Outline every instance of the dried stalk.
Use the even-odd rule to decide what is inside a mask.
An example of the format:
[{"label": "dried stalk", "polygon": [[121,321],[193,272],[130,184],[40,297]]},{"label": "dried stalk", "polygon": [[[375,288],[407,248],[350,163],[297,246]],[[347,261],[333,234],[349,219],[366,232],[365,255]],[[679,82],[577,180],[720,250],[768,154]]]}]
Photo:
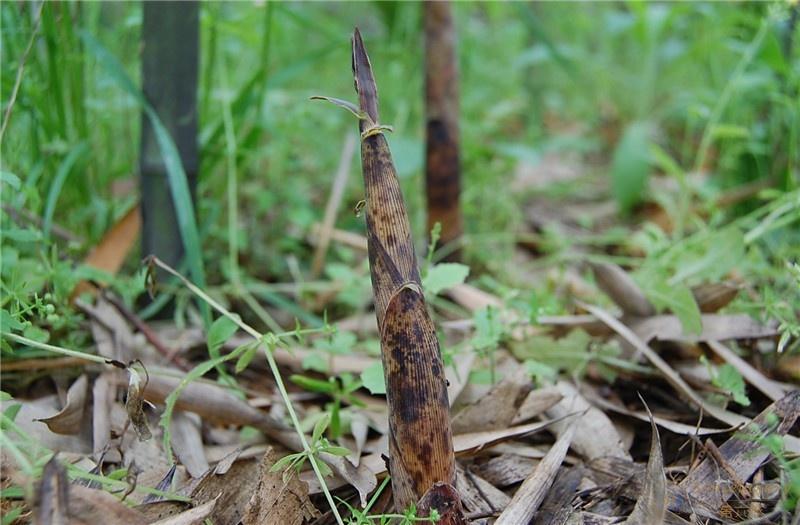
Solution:
[{"label": "dried stalk", "polygon": [[[425,1],[424,6],[425,46],[425,63],[426,127],[426,187],[428,232],[437,222],[441,224],[440,243],[447,245],[458,240],[463,232],[463,223],[460,205],[460,168],[458,110],[458,71],[455,45],[456,41],[450,2],[446,1]],[[460,259],[460,250],[455,249],[446,256],[447,260],[454,261]]]},{"label": "dried stalk", "polygon": [[400,510],[417,503],[423,515],[435,508],[445,523],[462,523],[461,501],[455,489],[455,465],[444,367],[434,326],[426,308],[408,219],[388,144],[379,123],[377,89],[367,54],[358,29],[354,33],[352,63],[356,89],[359,99],[362,167],[366,190],[368,251],[387,390],[390,429],[389,462],[395,505]]}]

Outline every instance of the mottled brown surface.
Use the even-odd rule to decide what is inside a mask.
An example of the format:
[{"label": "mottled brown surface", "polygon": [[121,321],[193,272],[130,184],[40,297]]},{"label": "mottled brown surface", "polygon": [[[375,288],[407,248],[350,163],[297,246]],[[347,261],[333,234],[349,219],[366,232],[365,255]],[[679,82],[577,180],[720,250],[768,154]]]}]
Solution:
[{"label": "mottled brown surface", "polygon": [[[455,465],[444,367],[434,326],[425,304],[407,215],[388,144],[382,132],[362,139],[362,167],[366,191],[367,229],[368,249],[377,321],[379,327],[389,410],[389,468],[391,473],[395,507],[402,509],[416,503],[437,484],[453,487],[455,480]],[[353,39],[353,71],[361,109],[370,117],[359,122],[362,133],[370,125],[379,123],[377,92],[369,61],[360,34],[356,29]],[[453,494],[446,505],[438,500],[430,503],[441,512],[461,516],[460,501],[453,488]]]},{"label": "mottled brown surface", "polygon": [[[426,65],[425,74],[426,118],[426,187],[428,232],[438,222],[442,225],[440,243],[447,244],[457,239],[463,234],[463,222],[460,207],[460,167],[458,113],[458,71],[455,44],[455,33],[450,3],[442,1],[424,3]],[[459,251],[454,251],[449,255],[448,260],[459,259]]]}]

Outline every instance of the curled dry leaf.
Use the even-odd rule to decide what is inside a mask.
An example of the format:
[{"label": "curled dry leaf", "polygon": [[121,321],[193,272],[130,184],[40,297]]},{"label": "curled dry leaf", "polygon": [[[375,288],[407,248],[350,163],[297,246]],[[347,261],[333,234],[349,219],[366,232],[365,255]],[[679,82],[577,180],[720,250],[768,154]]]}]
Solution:
[{"label": "curled dry leaf", "polygon": [[152,436],[143,407],[144,405],[144,393],[148,380],[146,371],[143,366],[141,367],[144,373],[144,378],[136,368],[136,362],[126,368],[129,376],[129,381],[125,407],[130,421],[139,440],[144,441],[149,440]]},{"label": "curled dry leaf", "polygon": [[87,400],[88,382],[88,377],[84,374],[79,377],[69,388],[65,405],[58,413],[50,417],[38,419],[38,421],[45,423],[51,431],[58,434],[73,435],[79,433]]}]

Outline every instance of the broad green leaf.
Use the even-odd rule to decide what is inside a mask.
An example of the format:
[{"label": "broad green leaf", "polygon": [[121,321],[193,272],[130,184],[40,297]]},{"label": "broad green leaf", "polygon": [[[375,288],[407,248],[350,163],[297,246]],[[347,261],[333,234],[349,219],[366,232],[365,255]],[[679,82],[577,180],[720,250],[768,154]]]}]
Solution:
[{"label": "broad green leaf", "polygon": [[648,178],[650,166],[649,149],[649,126],[643,122],[634,122],[628,126],[614,152],[611,170],[612,193],[621,211],[626,214],[637,204],[642,201]]},{"label": "broad green leaf", "polygon": [[326,355],[320,352],[314,352],[305,356],[302,361],[302,368],[305,370],[310,370],[323,373],[327,372],[329,368],[329,360]]},{"label": "broad green leaf", "polygon": [[221,316],[214,321],[209,329],[207,336],[207,342],[209,353],[212,357],[217,357],[219,354],[219,350],[224,343],[237,331],[237,325],[231,319],[226,316]]},{"label": "broad green leaf", "polygon": [[740,373],[731,365],[727,363],[719,367],[716,374],[712,379],[712,383],[716,386],[730,393],[735,402],[743,406],[750,406],[750,401],[746,394],[746,389],[744,380]]},{"label": "broad green leaf", "polygon": [[33,340],[37,342],[45,343],[50,339],[50,334],[48,331],[34,325],[31,325],[23,330],[23,336],[29,339]]},{"label": "broad green leaf", "polygon": [[503,334],[503,325],[499,310],[495,307],[489,306],[475,312],[473,317],[475,328],[475,334],[472,339],[472,343],[478,350],[495,347],[499,344]]},{"label": "broad green leaf", "polygon": [[4,307],[0,311],[0,331],[20,331],[24,329],[25,325],[12,316]]},{"label": "broad green leaf", "polygon": [[668,309],[678,317],[686,334],[698,334],[702,332],[702,322],[701,313],[689,288],[679,284],[670,284],[665,281],[644,282],[643,291],[647,297],[659,310]]},{"label": "broad green leaf", "polygon": [[537,385],[541,385],[553,381],[557,378],[558,372],[556,369],[548,365],[538,361],[530,359],[524,362],[526,370],[536,381]]},{"label": "broad green leaf", "polygon": [[378,361],[368,367],[361,373],[360,377],[364,387],[372,394],[386,394],[385,380],[382,363]]},{"label": "broad green leaf", "polygon": [[14,190],[19,190],[21,186],[21,181],[18,176],[13,173],[4,170],[0,170],[0,182],[7,184]]},{"label": "broad green leaf", "polygon": [[443,291],[465,282],[470,270],[468,266],[457,263],[440,263],[430,268],[427,274],[423,280],[423,287],[425,291],[433,295],[437,295]]}]

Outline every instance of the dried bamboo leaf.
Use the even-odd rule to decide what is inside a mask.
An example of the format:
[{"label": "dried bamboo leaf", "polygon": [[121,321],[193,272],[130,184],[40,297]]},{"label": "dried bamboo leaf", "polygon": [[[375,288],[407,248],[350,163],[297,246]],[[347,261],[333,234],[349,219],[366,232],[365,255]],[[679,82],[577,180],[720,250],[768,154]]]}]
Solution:
[{"label": "dried bamboo leaf", "polygon": [[69,388],[65,405],[57,414],[46,418],[38,419],[38,421],[45,423],[51,431],[58,434],[69,435],[77,434],[80,430],[86,402],[86,397],[88,390],[88,377],[84,374],[79,377]]},{"label": "dried bamboo leaf", "polygon": [[[380,335],[389,410],[389,449],[394,501],[396,507],[402,509],[418,502],[431,488],[437,491],[436,505],[441,514],[461,508],[453,486],[455,482],[455,465],[444,367],[434,326],[426,307],[407,215],[388,144],[379,127],[377,88],[370,63],[360,33],[356,28],[352,42],[352,66],[360,110],[370,118],[358,121],[362,135],[361,154],[367,204],[367,240],[376,314]],[[455,501],[449,499],[454,493]]]},{"label": "dried bamboo leaf", "polygon": [[587,460],[607,456],[613,456],[631,459],[618,432],[608,417],[601,411],[591,405],[574,386],[564,381],[559,381],[555,386],[564,398],[545,412],[552,418],[565,418],[569,413],[584,412],[576,422],[562,420],[554,424],[554,431],[559,436],[568,429],[577,426],[578,430],[572,442],[572,448]]},{"label": "dried bamboo leaf", "polygon": [[630,275],[617,265],[609,263],[590,264],[598,285],[622,310],[626,314],[641,317],[648,317],[655,314],[656,310]]},{"label": "dried bamboo leaf", "polygon": [[199,478],[208,470],[209,466],[204,454],[202,438],[200,431],[200,421],[196,414],[179,411],[174,413],[170,426],[173,446],[175,454],[193,478]]},{"label": "dried bamboo leaf", "polygon": [[553,482],[560,466],[566,455],[576,429],[574,424],[568,427],[560,436],[556,442],[531,475],[519,488],[509,504],[496,521],[494,525],[526,525],[531,521]]},{"label": "dried bamboo leaf", "polygon": [[[771,405],[755,418],[751,424],[728,440],[718,448],[720,457],[726,464],[723,468],[715,457],[708,457],[685,477],[680,484],[680,489],[694,500],[699,501],[717,511],[734,493],[734,485],[737,480],[745,481],[769,458],[770,453],[757,438],[768,431],[780,435],[786,435],[800,416],[800,390],[795,390]],[[670,509],[679,512],[691,512],[693,503],[684,499],[678,499]],[[770,423],[777,417],[777,426]]]},{"label": "dried bamboo leaf", "polygon": [[295,474],[290,475],[286,480],[282,472],[271,472],[271,467],[280,458],[272,449],[268,449],[262,458],[259,468],[258,482],[246,507],[242,519],[244,525],[268,524],[272,523],[286,525],[300,525],[309,521],[320,514],[309,500],[307,486],[300,482]]},{"label": "dried bamboo leaf", "polygon": [[748,423],[749,419],[725,410],[707,402],[696,393],[662,358],[626,326],[602,309],[593,305],[583,304],[584,308],[605,323],[640,352],[664,375],[666,380],[684,397],[691,401],[694,405],[715,418],[729,425],[738,425]]},{"label": "dried bamboo leaf", "polygon": [[218,497],[198,506],[182,512],[178,514],[152,523],[152,525],[200,525],[214,512],[218,499]]},{"label": "dried bamboo leaf", "polygon": [[701,312],[706,313],[712,313],[719,310],[731,302],[737,295],[739,291],[739,287],[733,284],[721,282],[722,283],[710,283],[698,285],[692,288],[692,293]]},{"label": "dried bamboo leaf", "polygon": [[69,486],[65,469],[54,455],[45,465],[35,496],[34,523],[42,525],[67,525],[69,517]]},{"label": "dried bamboo leaf", "polygon": [[644,405],[650,417],[652,435],[651,440],[650,454],[645,474],[642,492],[638,499],[632,512],[623,524],[627,525],[654,524],[663,522],[666,514],[666,480],[660,440],[658,430],[648,407]]},{"label": "dried bamboo leaf", "polygon": [[70,500],[69,504],[70,518],[69,525],[96,525],[100,523],[108,523],[132,525],[144,525],[149,523],[143,514],[127,506],[112,494],[100,489],[92,489],[72,484],[70,488]]},{"label": "dried bamboo leaf", "polygon": [[452,428],[454,433],[482,430],[489,430],[509,427],[517,412],[518,398],[528,390],[531,383],[530,376],[524,368],[518,368],[516,372],[503,378],[503,380],[494,385],[487,395],[458,412],[452,419]]}]

